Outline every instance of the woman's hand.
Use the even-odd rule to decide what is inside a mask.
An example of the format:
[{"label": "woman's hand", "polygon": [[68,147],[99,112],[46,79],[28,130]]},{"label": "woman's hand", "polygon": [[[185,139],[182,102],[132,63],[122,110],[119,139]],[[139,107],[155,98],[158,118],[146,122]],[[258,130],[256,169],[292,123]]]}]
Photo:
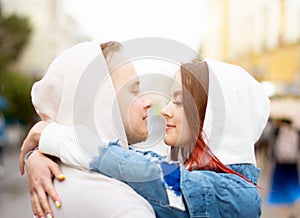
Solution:
[{"label": "woman's hand", "polygon": [[50,214],[53,218],[53,215],[49,201],[48,196],[50,197],[58,208],[61,206],[61,202],[55,189],[52,182],[52,173],[58,181],[62,181],[66,178],[62,173],[57,163],[56,163],[49,158],[44,155],[37,150],[35,150],[30,156],[26,162],[26,170],[28,179],[32,209],[34,214],[39,217],[51,217],[47,214]]},{"label": "woman's hand", "polygon": [[41,134],[46,126],[50,123],[46,121],[39,121],[41,122],[37,122],[30,130],[22,145],[19,160],[19,166],[20,174],[23,175],[24,175],[24,167],[25,163],[24,162],[24,158],[27,153],[32,150],[38,146]]},{"label": "woman's hand", "polygon": [[[61,202],[55,189],[52,182],[52,176],[53,174],[58,181],[63,181],[65,177],[57,164],[49,158],[44,155],[37,150],[35,150],[27,159],[26,164],[26,168],[29,186],[30,191],[30,195],[33,213],[39,217],[45,217],[45,215],[50,214],[53,216],[49,201],[48,196],[54,201],[56,206],[60,208]],[[24,158],[27,153],[31,151],[38,146],[40,138],[42,132],[49,123],[45,121],[40,121],[33,126],[29,132],[22,145],[20,154],[19,163],[20,174],[24,176],[24,167],[25,165]]]}]

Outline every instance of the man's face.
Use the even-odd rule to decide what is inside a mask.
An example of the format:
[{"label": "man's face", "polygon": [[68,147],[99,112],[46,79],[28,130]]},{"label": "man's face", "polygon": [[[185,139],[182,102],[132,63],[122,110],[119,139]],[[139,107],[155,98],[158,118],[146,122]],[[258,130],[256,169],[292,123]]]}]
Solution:
[{"label": "man's face", "polygon": [[129,62],[119,67],[111,73],[111,75],[117,95],[120,109],[124,125],[127,138],[129,144],[134,144],[146,140],[148,135],[147,120],[147,111],[152,105],[151,100],[141,94],[139,84],[139,80],[136,72],[132,64]]}]

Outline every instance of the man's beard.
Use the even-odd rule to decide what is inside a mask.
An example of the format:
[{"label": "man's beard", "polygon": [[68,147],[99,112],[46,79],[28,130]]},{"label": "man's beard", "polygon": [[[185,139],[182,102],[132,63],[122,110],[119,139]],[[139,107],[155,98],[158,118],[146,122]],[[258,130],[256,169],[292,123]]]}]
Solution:
[{"label": "man's beard", "polygon": [[125,130],[128,142],[129,145],[134,144],[135,144],[145,141],[148,137],[148,131],[143,134],[139,134],[135,132],[132,128],[128,127],[130,128],[125,128]]}]

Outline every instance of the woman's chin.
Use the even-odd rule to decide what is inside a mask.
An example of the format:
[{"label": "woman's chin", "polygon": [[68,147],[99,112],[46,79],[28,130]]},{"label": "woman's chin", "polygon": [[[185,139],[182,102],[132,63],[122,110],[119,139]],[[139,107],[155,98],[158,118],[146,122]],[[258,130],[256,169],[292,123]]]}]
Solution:
[{"label": "woman's chin", "polygon": [[164,143],[167,145],[172,147],[176,145],[176,141],[174,140],[172,140],[165,136],[164,139]]}]

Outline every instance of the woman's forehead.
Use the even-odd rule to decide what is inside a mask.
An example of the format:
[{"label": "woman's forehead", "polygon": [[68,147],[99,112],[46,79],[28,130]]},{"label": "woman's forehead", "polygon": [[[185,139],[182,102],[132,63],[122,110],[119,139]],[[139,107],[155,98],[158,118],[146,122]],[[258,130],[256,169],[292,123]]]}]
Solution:
[{"label": "woman's forehead", "polygon": [[173,83],[171,87],[170,94],[174,97],[179,96],[177,95],[182,94],[182,89],[181,76],[180,72],[178,72],[175,77]]}]

